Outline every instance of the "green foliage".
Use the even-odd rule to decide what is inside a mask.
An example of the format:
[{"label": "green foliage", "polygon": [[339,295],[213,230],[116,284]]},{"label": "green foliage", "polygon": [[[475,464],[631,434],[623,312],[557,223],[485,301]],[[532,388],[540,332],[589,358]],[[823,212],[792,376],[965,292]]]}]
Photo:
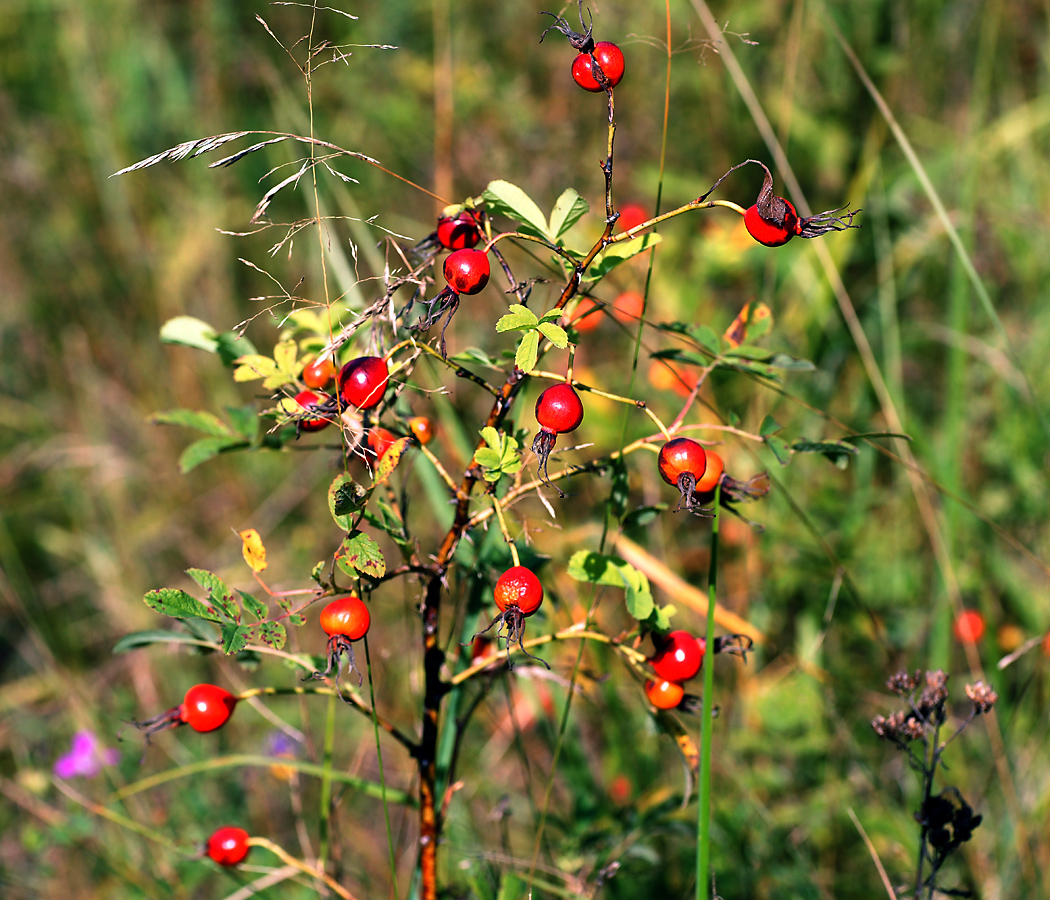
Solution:
[{"label": "green foliage", "polygon": [[[260,696],[222,733],[157,735],[148,749],[117,729],[176,704],[191,683],[299,686],[305,660],[325,647],[309,599],[349,576],[331,560],[348,534],[368,535],[386,559],[425,560],[454,512],[437,470],[414,449],[384,479],[353,455],[333,482],[333,436],[300,435],[257,414],[272,398],[259,379],[232,384],[235,360],[258,355],[284,380],[406,271],[384,228],[420,241],[434,229],[434,200],[354,157],[327,160],[357,185],[317,172],[325,239],[303,225],[317,214],[309,175],[275,193],[263,221],[247,223],[262,194],[298,170],[309,150],[285,140],[211,171],[208,162],[257,140],[113,179],[111,173],[179,142],[235,126],[311,132],[366,155],[438,194],[478,193],[489,178],[488,214],[545,242],[499,243],[514,269],[537,277],[528,304],[538,320],[517,329],[519,363],[529,363],[571,263],[603,230],[607,100],[575,90],[566,72],[573,53],[552,34],[539,46],[536,10],[512,4],[432,5],[393,1],[349,19],[319,9],[315,36],[362,46],[312,73],[313,115],[287,52],[235,3],[151,5],[102,0],[43,16],[41,3],[14,3],[0,32],[7,176],[0,228],[5,300],[0,330],[0,466],[7,491],[0,507],[0,555],[5,601],[5,878],[32,895],[82,897],[226,896],[257,876],[217,872],[193,854],[216,823],[239,822],[289,848],[347,839],[331,851],[358,897],[390,883],[378,785],[370,722],[334,700],[337,735],[325,757],[323,700]],[[957,742],[950,779],[976,789],[988,827],[948,883],[1017,898],[1037,892],[1018,846],[1045,860],[1047,789],[1037,767],[1045,708],[1046,532],[1047,236],[1040,224],[1050,196],[1038,47],[1048,44],[1045,17],[1011,5],[813,4],[739,3],[714,55],[696,5],[672,6],[670,134],[660,158],[666,52],[645,37],[666,37],[663,5],[621,4],[595,10],[595,37],[620,40],[629,52],[628,75],[616,94],[618,125],[613,201],[663,211],[696,197],[733,163],[770,153],[724,63],[731,52],[769,118],[811,208],[863,205],[862,230],[770,250],[750,242],[731,210],[712,209],[662,223],[656,236],[609,245],[582,278],[607,310],[621,291],[649,289],[645,326],[604,319],[576,348],[576,378],[641,400],[666,422],[682,407],[675,391],[645,378],[653,359],[711,372],[687,421],[741,480],[770,463],[777,485],[753,514],[766,533],[724,523],[723,601],[767,636],[746,665],[716,660],[714,868],[720,897],[868,898],[880,889],[872,860],[846,810],[854,810],[896,885],[913,865],[915,797],[868,726],[890,667],[946,664],[956,684],[974,677],[949,628],[955,592],[990,624],[977,655],[1001,696],[1004,749],[983,740],[979,724]],[[443,872],[451,896],[523,896],[549,776],[555,785],[532,896],[684,896],[692,890],[695,810],[684,809],[680,754],[614,651],[586,644],[559,765],[551,766],[566,689],[521,667],[464,683],[457,715],[478,701],[448,800]],[[619,590],[694,629],[700,620],[682,587],[705,587],[707,524],[680,511],[645,452],[573,477],[567,501],[520,500],[507,518],[550,563],[548,600],[525,639],[572,625],[596,596],[593,621],[611,635],[639,628]],[[377,414],[402,435],[408,414],[434,414],[446,445],[431,448],[458,483],[492,399],[485,389],[424,357]],[[377,705],[399,724],[419,721],[417,583],[375,593],[370,641]],[[491,619],[491,580],[508,553],[496,527],[460,542],[460,565],[443,585],[445,610],[460,617],[439,635],[449,670],[467,665],[471,615]],[[501,284],[466,302],[449,330],[450,358],[497,386],[509,365],[491,331],[509,304]],[[73,782],[77,794],[138,825],[96,816],[48,783],[51,763],[87,725],[123,756],[102,778]],[[591,396],[574,461],[583,463],[656,431],[639,411]],[[277,723],[281,735],[311,733],[310,747],[296,744],[298,817],[272,761],[213,766],[231,748],[265,748]],[[833,36],[841,28],[914,147],[946,213],[942,217]],[[502,426],[488,462],[503,494],[535,469],[512,427]],[[274,597],[259,592],[229,531],[253,524],[267,535]],[[267,27],[296,53],[312,11],[285,6],[262,11]],[[192,778],[117,802],[111,792],[174,766],[199,766]],[[752,321],[743,348],[722,337],[747,302],[773,308],[776,325]],[[750,166],[727,178],[715,195],[749,206],[760,183]],[[388,801],[417,774],[383,736]],[[197,597],[169,587],[192,562],[216,572]],[[605,558],[598,581],[560,577],[579,551]],[[1005,336],[944,233],[956,227]],[[622,570],[617,523],[643,554]],[[346,336],[339,362],[374,338],[368,326]],[[559,677],[572,670],[577,645],[549,654]],[[1013,648],[1009,628],[1033,644],[1009,666],[995,666]],[[518,425],[529,424],[534,384],[514,402]],[[292,880],[270,889],[294,899],[318,893]],[[257,351],[293,341],[294,364]],[[886,390],[856,348],[863,335]],[[776,191],[798,200],[775,168]],[[482,558],[474,539],[503,555]],[[321,808],[340,819],[319,829]]]}]

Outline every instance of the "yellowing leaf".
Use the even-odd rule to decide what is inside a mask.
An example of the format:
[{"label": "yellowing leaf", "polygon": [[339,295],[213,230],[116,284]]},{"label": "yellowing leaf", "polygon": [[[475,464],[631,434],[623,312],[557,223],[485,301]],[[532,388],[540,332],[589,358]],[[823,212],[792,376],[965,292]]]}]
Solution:
[{"label": "yellowing leaf", "polygon": [[267,568],[266,553],[265,547],[257,530],[253,529],[247,529],[238,533],[242,540],[242,553],[245,561],[256,574]]},{"label": "yellowing leaf", "polygon": [[237,367],[234,372],[234,381],[243,382],[269,377],[277,371],[277,365],[273,359],[265,356],[252,354],[240,357],[236,360]]},{"label": "yellowing leaf", "polygon": [[296,367],[297,345],[295,341],[288,340],[278,343],[274,348],[274,358],[277,368],[283,372],[290,374],[295,374]]},{"label": "yellowing leaf", "polygon": [[408,437],[402,437],[390,444],[377,465],[374,481],[374,485],[379,485],[386,481],[398,465],[404,453],[412,439]]},{"label": "yellowing leaf", "polygon": [[753,340],[767,333],[772,325],[770,308],[765,303],[758,303],[752,312],[751,303],[747,303],[723,335],[729,346],[734,348],[746,343],[749,337]]}]

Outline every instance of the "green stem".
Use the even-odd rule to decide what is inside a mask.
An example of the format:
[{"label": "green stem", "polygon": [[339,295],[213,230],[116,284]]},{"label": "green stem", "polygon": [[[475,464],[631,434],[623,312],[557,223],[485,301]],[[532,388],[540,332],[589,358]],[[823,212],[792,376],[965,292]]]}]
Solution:
[{"label": "green stem", "polygon": [[331,810],[331,778],[334,750],[335,719],[336,699],[333,694],[329,699],[326,717],[323,759],[323,774],[321,780],[319,830],[319,845],[318,860],[319,866],[323,869],[327,860],[329,848],[329,826]]},{"label": "green stem", "polygon": [[721,483],[716,488],[714,502],[715,511],[712,528],[709,574],[707,623],[705,632],[706,648],[704,660],[704,685],[702,702],[700,778],[698,802],[698,828],[697,879],[696,892],[697,900],[706,900],[708,893],[710,850],[710,803],[713,707],[713,647],[717,585],[718,543]]},{"label": "green stem", "polygon": [[381,750],[378,719],[375,714],[376,704],[368,638],[365,634],[364,643],[371,705],[373,712],[373,722],[384,814],[388,843],[391,877],[395,900],[398,900],[397,874],[395,852],[387,798],[385,776]]}]

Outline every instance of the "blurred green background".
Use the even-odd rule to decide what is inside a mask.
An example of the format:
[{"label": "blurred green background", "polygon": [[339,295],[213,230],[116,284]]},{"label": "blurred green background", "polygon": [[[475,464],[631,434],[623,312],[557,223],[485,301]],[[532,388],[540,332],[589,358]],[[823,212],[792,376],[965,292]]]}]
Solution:
[{"label": "blurred green background", "polygon": [[[647,320],[701,322],[722,333],[747,301],[767,302],[776,321],[766,346],[814,362],[815,373],[788,373],[779,392],[741,375],[712,377],[698,422],[737,417],[748,432],[773,415],[788,441],[896,429],[886,401],[892,399],[919,471],[865,443],[844,471],[811,454],[782,468],[766,446],[732,438],[720,450],[738,478],[768,467],[777,481],[768,499],[748,510],[766,532],[728,524],[721,600],[769,637],[747,666],[718,662],[713,863],[722,897],[867,898],[885,893],[849,810],[861,820],[894,883],[906,883],[915,863],[917,786],[901,755],[873,737],[870,719],[893,708],[884,681],[898,667],[945,666],[957,699],[979,665],[1002,697],[994,724],[981,719],[949,750],[950,779],[986,819],[944,879],[990,898],[1045,896],[1050,865],[1047,658],[1037,643],[1050,624],[1047,458],[1050,411],[1050,105],[1046,3],[759,0],[711,4],[728,45],[712,45],[698,3],[670,2],[670,100],[661,209],[691,201],[732,165],[750,156],[773,163],[741,85],[763,110],[814,210],[860,205],[863,229],[770,251],[751,242],[734,214],[717,209],[669,221],[654,264]],[[284,721],[309,739],[295,752],[316,761],[327,704],[286,699],[244,710],[220,733],[161,735],[144,757],[138,734],[115,738],[122,722],[163,712],[201,679],[236,689],[297,679],[272,661],[250,672],[226,660],[159,646],[113,656],[114,643],[132,630],[168,627],[140,599],[196,565],[249,588],[235,530],[256,527],[268,545],[272,588],[307,587],[309,568],[339,544],[323,499],[337,462],[320,451],[223,455],[182,476],[177,463],[188,433],[147,422],[153,412],[179,407],[216,410],[252,402],[258,386],[234,385],[216,357],[159,343],[160,325],[185,313],[227,330],[241,323],[262,353],[276,341],[279,289],[249,261],[315,302],[324,302],[316,234],[306,229],[270,256],[284,229],[244,235],[254,206],[299,152],[285,144],[212,171],[206,157],[110,178],[118,169],[187,140],[243,128],[307,133],[310,120],[301,63],[310,9],[259,3],[6,0],[0,10],[0,887],[3,897],[226,897],[268,872],[272,856],[230,873],[191,856],[217,825],[238,823],[302,856],[316,845],[317,782],[232,764],[114,801],[111,792],[148,774],[232,753],[267,754]],[[318,68],[312,84],[315,132],[454,202],[501,177],[522,186],[546,209],[571,185],[601,211],[605,102],[570,83],[571,50],[532,2],[364,0],[341,14],[319,12],[316,30],[350,55]],[[586,690],[575,707],[558,771],[536,896],[683,896],[692,891],[695,807],[680,808],[684,770],[633,681],[612,658],[588,649]],[[492,691],[470,732],[441,859],[452,896],[518,896],[528,867],[565,688],[522,670]],[[629,60],[617,108],[615,201],[656,208],[668,56],[664,4],[608,1],[593,5],[596,38],[618,41]],[[339,162],[357,184],[324,179],[320,200],[339,223],[327,254],[332,293],[370,303],[389,253],[378,225],[416,241],[430,233],[439,202],[372,167]],[[577,480],[553,530],[537,502],[528,511],[552,603],[533,633],[578,618],[588,596],[560,573],[573,550],[596,547],[608,479]],[[418,715],[416,585],[389,588],[373,653],[380,702],[410,732]],[[379,803],[350,789],[340,797],[332,843],[341,878],[362,898],[390,893]],[[608,319],[580,345],[578,378],[644,399],[670,421],[677,395],[650,382],[648,353],[671,342],[649,327],[633,389],[625,374],[632,337]],[[697,588],[706,584],[708,526],[667,515],[626,535]],[[487,403],[458,384],[447,402],[414,395],[412,408],[441,422],[440,456],[455,475]],[[52,766],[82,728],[120,750],[120,762],[95,778],[53,783]],[[929,191],[834,36],[838,26],[910,141],[968,256],[953,248]],[[510,348],[490,330],[506,299],[491,288],[448,330],[452,347]],[[338,709],[339,768],[377,778],[370,722]],[[605,453],[619,441],[623,408],[593,401],[578,439]],[[633,506],[671,500],[646,453],[630,465]],[[969,660],[949,628],[960,604],[981,611],[989,627]],[[275,199],[270,217],[288,223],[312,214],[309,178]],[[645,285],[646,261],[631,261],[595,291],[603,302]],[[414,812],[393,814],[402,893],[413,865]],[[443,518],[421,464],[403,476],[422,515]],[[747,207],[761,184],[757,168],[733,174],[718,193]],[[384,743],[388,782],[413,792],[412,762]],[[880,399],[854,339],[860,329],[887,389]],[[695,630],[702,620],[672,592],[657,592]],[[313,888],[284,880],[269,895],[313,897]],[[595,211],[577,226],[580,248],[601,229]],[[962,259],[970,259],[998,319],[990,318]],[[609,630],[626,625],[610,597],[599,616]],[[533,390],[521,398],[518,425],[532,429]],[[513,251],[516,273],[551,275]],[[597,872],[615,860],[621,871],[598,889]],[[316,629],[305,628],[302,649],[322,652]],[[997,660],[1035,642],[1001,672]],[[425,554],[435,536],[418,525]]]}]

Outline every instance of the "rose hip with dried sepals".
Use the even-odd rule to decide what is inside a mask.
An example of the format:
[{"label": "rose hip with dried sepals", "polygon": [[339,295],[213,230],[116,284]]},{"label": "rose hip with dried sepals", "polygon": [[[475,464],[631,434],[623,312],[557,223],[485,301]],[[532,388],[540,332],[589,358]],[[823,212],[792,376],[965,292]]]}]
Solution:
[{"label": "rose hip with dried sepals", "polygon": [[[329,637],[327,644],[327,668],[322,672],[315,672],[303,679],[322,679],[328,677],[334,670],[337,690],[342,658],[347,657],[349,672],[356,669],[352,643],[364,637],[368,632],[370,625],[370,615],[367,605],[355,594],[333,600],[327,604],[320,614],[319,624]],[[359,686],[363,680],[363,676],[359,670]]]},{"label": "rose hip with dried sepals", "polygon": [[540,662],[549,670],[550,664],[525,650],[523,644],[525,618],[535,613],[543,602],[543,588],[537,576],[525,566],[516,565],[501,574],[494,587],[493,598],[500,612],[485,629],[475,634],[474,641],[497,625],[497,641],[506,628],[508,666],[512,668],[510,661],[510,645],[516,642],[525,655]]},{"label": "rose hip with dried sepals", "polygon": [[555,444],[557,434],[569,433],[577,429],[582,422],[584,413],[582,402],[576,390],[567,381],[550,386],[542,392],[537,401],[535,412],[540,429],[532,445],[532,449],[539,457],[545,481],[550,484],[547,469],[549,456]]},{"label": "rose hip with dried sepals", "polygon": [[583,33],[576,32],[565,19],[545,10],[539,14],[552,16],[556,21],[543,32],[540,43],[550,30],[560,31],[568,40],[571,46],[579,52],[572,65],[571,74],[574,81],[583,89],[595,93],[612,89],[622,81],[625,69],[623,53],[616,44],[606,41],[595,42],[592,35],[593,23],[585,26],[582,9],[582,0],[578,0],[581,28],[586,28]]},{"label": "rose hip with dried sepals", "polygon": [[189,725],[193,730],[203,733],[211,732],[223,726],[229,719],[239,698],[223,688],[210,684],[205,683],[195,685],[188,689],[182,703],[153,718],[131,724],[147,735],[147,743],[153,734],[185,725]]},{"label": "rose hip with dried sepals", "polygon": [[[756,241],[770,247],[780,247],[796,236],[809,239],[833,232],[862,227],[853,223],[853,219],[861,210],[849,210],[848,206],[823,212],[807,217],[800,217],[792,203],[784,198],[774,195],[772,176],[767,166],[759,160],[749,159],[730,168],[697,202],[703,202],[729,174],[747,164],[757,164],[763,169],[764,179],[756,203],[746,210],[744,220],[746,229]],[[835,215],[846,210],[842,216]]]}]

